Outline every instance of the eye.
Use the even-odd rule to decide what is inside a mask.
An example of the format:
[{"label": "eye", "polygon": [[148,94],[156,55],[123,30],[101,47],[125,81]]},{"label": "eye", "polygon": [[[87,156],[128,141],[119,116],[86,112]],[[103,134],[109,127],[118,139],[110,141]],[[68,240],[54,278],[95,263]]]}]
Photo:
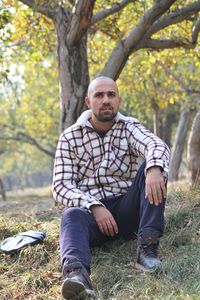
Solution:
[{"label": "eye", "polygon": [[108,92],[108,97],[115,97],[116,95],[116,93],[114,92]]},{"label": "eye", "polygon": [[99,92],[95,93],[94,97],[97,98],[102,98],[103,97],[103,93],[102,92]]}]

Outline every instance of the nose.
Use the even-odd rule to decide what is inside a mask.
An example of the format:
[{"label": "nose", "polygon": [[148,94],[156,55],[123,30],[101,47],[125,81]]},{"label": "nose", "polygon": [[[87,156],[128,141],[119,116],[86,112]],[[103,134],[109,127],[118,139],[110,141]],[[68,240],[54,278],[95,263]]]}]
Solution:
[{"label": "nose", "polygon": [[103,104],[109,103],[109,98],[107,94],[105,92],[103,99],[102,98],[103,102],[102,100]]}]

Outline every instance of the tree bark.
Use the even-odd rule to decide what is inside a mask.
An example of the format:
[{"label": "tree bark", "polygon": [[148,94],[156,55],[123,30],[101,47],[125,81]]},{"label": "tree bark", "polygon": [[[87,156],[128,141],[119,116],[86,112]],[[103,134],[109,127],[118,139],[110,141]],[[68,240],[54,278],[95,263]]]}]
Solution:
[{"label": "tree bark", "polygon": [[176,116],[176,112],[172,111],[169,111],[166,115],[165,121],[163,123],[162,131],[162,135],[161,137],[170,148],[171,148],[172,144],[172,131],[173,125],[175,122],[177,118]]},{"label": "tree bark", "polygon": [[6,198],[6,194],[3,182],[1,178],[0,179],[0,195],[1,195],[3,200],[6,201],[7,199]]},{"label": "tree bark", "polygon": [[153,130],[154,134],[155,134],[160,137],[160,126],[159,113],[159,109],[155,108],[153,110]]},{"label": "tree bark", "polygon": [[177,130],[175,141],[172,152],[172,154],[169,171],[169,179],[170,181],[174,181],[178,180],[179,171],[182,159],[183,152],[186,139],[189,127],[189,123],[191,111],[181,110],[180,114],[180,118]]},{"label": "tree bark", "polygon": [[60,93],[60,103],[61,107],[60,122],[60,130],[61,132],[66,128],[73,124],[77,119],[81,112],[84,108],[84,100],[89,82],[89,75],[87,53],[87,33],[81,38],[77,41],[70,45],[68,38],[68,27],[64,26],[68,22],[68,18],[65,13],[64,9],[59,9],[59,12],[55,21],[56,31],[57,29],[58,49],[58,67],[59,71]]},{"label": "tree bark", "polygon": [[198,111],[193,121],[191,132],[189,139],[188,146],[188,155],[189,167],[192,173],[192,183],[195,184],[200,184],[200,111]]}]

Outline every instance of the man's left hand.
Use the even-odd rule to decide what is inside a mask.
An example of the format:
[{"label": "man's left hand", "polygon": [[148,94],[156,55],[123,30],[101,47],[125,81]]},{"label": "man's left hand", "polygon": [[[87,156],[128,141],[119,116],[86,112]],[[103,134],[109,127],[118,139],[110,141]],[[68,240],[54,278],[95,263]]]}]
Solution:
[{"label": "man's left hand", "polygon": [[147,170],[146,181],[146,192],[145,196],[151,204],[159,205],[163,200],[165,197],[166,199],[166,188],[163,175],[162,174],[160,167],[152,167]]}]

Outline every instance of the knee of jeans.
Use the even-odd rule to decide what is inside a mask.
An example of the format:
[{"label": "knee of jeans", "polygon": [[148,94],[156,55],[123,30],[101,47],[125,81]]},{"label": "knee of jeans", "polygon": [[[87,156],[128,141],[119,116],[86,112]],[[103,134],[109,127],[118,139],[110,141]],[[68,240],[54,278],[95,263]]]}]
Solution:
[{"label": "knee of jeans", "polygon": [[87,211],[81,208],[77,207],[72,207],[74,208],[69,208],[65,209],[65,211],[63,213],[61,221],[74,220],[76,221],[81,219],[81,218],[85,217],[85,216],[87,213]]}]

